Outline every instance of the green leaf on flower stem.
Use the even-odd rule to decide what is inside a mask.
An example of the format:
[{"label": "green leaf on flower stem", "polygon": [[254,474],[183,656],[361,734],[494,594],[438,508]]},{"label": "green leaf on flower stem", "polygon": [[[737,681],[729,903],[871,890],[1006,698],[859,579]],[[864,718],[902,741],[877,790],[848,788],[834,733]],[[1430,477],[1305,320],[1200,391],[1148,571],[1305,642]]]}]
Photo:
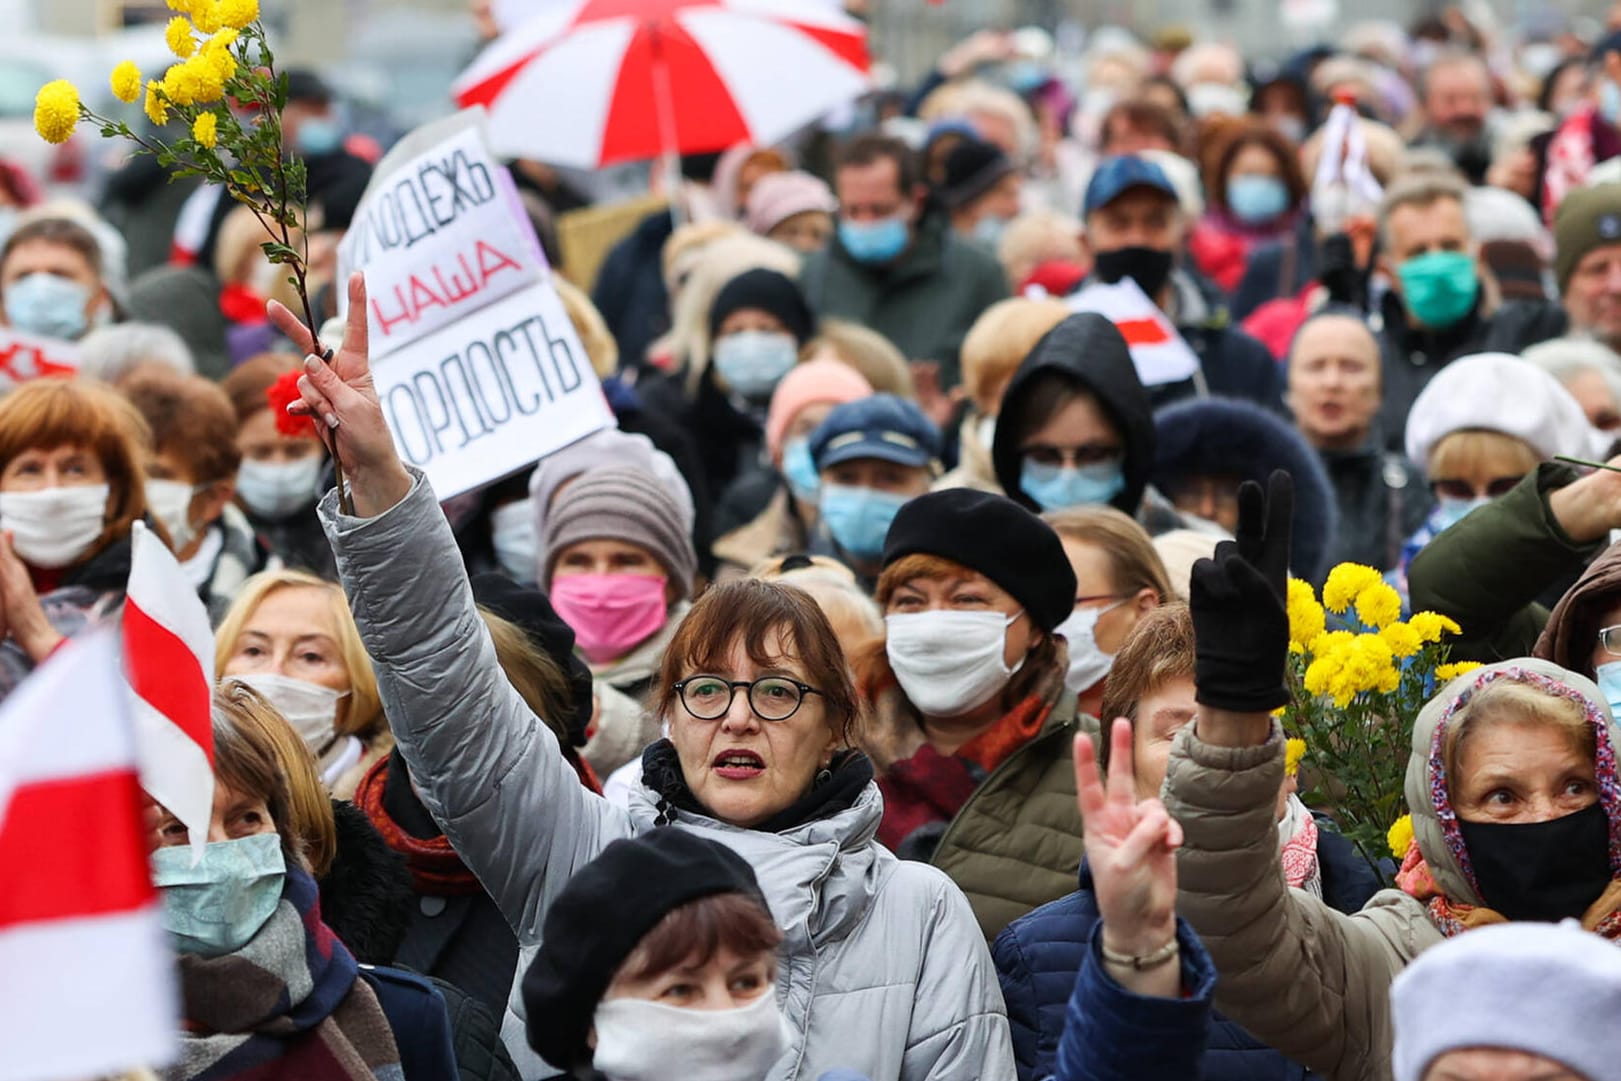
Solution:
[{"label": "green leaf on flower stem", "polygon": [[277,242],[265,242],[260,246],[272,264],[286,264],[299,262],[301,257],[297,251],[288,245]]}]

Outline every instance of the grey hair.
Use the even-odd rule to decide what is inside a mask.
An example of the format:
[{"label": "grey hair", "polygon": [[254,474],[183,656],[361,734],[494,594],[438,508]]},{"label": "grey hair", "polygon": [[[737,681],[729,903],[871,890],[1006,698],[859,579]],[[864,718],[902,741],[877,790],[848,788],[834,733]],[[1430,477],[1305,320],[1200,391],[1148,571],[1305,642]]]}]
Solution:
[{"label": "grey hair", "polygon": [[1467,188],[1456,176],[1426,171],[1420,171],[1398,177],[1386,191],[1378,212],[1378,238],[1381,249],[1390,253],[1389,219],[1395,211],[1403,207],[1426,208],[1443,199],[1450,199],[1456,202],[1461,210],[1465,208]]},{"label": "grey hair", "polygon": [[1543,342],[1525,349],[1521,355],[1522,359],[1546,371],[1564,384],[1572,377],[1591,371],[1598,373],[1614,397],[1617,404],[1621,408],[1621,355],[1599,341],[1577,337],[1564,337]]},{"label": "grey hair", "polygon": [[1461,48],[1446,48],[1436,55],[1419,74],[1415,88],[1420,104],[1426,100],[1431,82],[1436,72],[1448,68],[1466,66],[1475,67],[1481,75],[1489,94],[1492,88],[1490,67],[1484,58],[1477,53]]},{"label": "grey hair", "polygon": [[80,374],[112,384],[137,367],[149,363],[162,364],[184,375],[195,375],[195,363],[189,347],[173,329],[160,324],[130,322],[99,327],[87,334],[79,344]]}]

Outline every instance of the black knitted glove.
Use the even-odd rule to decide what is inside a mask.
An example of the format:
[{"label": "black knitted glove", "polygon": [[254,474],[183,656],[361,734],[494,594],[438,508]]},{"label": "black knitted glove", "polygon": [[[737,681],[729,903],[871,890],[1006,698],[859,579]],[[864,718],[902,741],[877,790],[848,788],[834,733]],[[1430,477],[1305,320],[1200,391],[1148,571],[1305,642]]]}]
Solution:
[{"label": "black knitted glove", "polygon": [[1201,559],[1193,568],[1190,587],[1190,604],[1196,639],[1195,677],[1197,701],[1213,708],[1242,713],[1268,712],[1290,701],[1285,679],[1289,634],[1286,600],[1294,487],[1290,475],[1277,470],[1270,476],[1265,497],[1257,482],[1245,482],[1239,489],[1239,520],[1235,540],[1220,543],[1213,558]]},{"label": "black knitted glove", "polygon": [[1319,281],[1327,290],[1329,302],[1352,306],[1364,311],[1367,309],[1367,293],[1368,271],[1357,266],[1350,236],[1339,232],[1324,239],[1319,250]]}]

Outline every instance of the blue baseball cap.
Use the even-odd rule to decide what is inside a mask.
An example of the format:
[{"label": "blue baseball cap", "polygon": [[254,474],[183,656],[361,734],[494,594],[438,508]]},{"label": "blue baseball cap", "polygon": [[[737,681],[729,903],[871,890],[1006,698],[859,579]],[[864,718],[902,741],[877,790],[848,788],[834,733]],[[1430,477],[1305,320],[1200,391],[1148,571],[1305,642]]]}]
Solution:
[{"label": "blue baseball cap", "polygon": [[818,471],[850,460],[872,458],[912,467],[928,466],[939,456],[941,433],[915,403],[887,393],[879,393],[837,406],[810,435],[809,448]]},{"label": "blue baseball cap", "polygon": [[1177,191],[1161,168],[1155,163],[1134,155],[1120,155],[1105,159],[1096,169],[1087,187],[1083,202],[1083,217],[1089,215],[1107,205],[1131,188],[1144,187],[1159,191],[1176,201],[1178,197]]}]

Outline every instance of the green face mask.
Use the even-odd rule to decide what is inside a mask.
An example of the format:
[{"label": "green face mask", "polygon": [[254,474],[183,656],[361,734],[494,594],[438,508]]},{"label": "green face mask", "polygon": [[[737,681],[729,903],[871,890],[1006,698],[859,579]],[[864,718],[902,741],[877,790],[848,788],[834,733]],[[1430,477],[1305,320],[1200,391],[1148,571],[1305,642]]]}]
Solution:
[{"label": "green face mask", "polygon": [[1398,267],[1406,310],[1415,321],[1430,329],[1444,329],[1464,318],[1474,307],[1478,294],[1479,282],[1473,257],[1467,253],[1452,251],[1433,251],[1407,260]]}]

